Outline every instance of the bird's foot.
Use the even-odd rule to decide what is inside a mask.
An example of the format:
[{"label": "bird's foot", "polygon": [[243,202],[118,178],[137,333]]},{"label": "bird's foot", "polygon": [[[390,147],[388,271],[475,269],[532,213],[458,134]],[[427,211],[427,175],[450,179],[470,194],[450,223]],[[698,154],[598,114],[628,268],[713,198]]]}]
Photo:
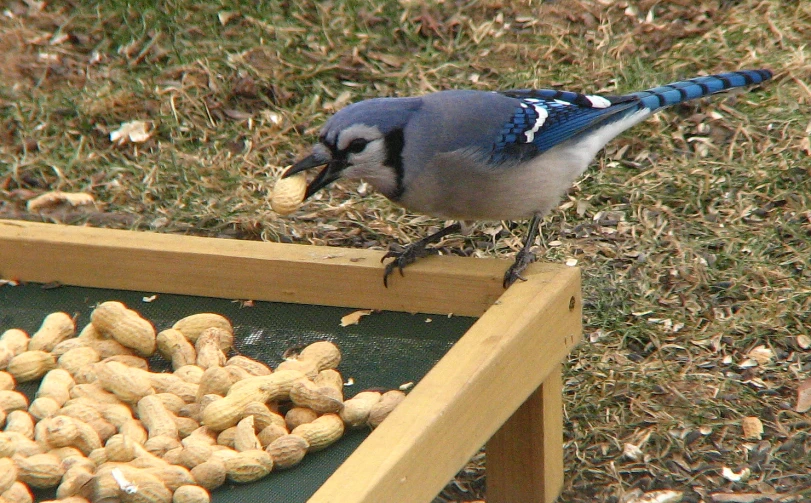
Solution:
[{"label": "bird's foot", "polygon": [[429,255],[437,253],[437,251],[426,247],[427,243],[422,240],[413,243],[397,251],[391,249],[381,258],[381,262],[389,258],[395,259],[387,264],[386,264],[383,281],[385,287],[388,287],[387,281],[389,276],[393,273],[395,269],[398,269],[401,276],[403,276],[403,269],[408,265],[414,262],[418,259]]},{"label": "bird's foot", "polygon": [[505,273],[503,281],[503,287],[506,289],[516,281],[518,280],[527,281],[521,274],[528,266],[536,260],[535,254],[530,251],[528,247],[523,247],[516,255],[515,261]]}]

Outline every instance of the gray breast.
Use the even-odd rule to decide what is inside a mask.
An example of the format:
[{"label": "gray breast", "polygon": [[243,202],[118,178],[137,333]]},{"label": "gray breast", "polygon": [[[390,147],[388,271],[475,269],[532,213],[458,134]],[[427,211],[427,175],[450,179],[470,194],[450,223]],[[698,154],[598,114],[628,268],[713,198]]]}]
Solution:
[{"label": "gray breast", "polygon": [[398,202],[411,210],[445,218],[472,220],[491,220],[527,218],[546,205],[539,194],[550,192],[539,186],[545,184],[531,170],[521,169],[514,163],[495,165],[489,163],[490,153],[503,127],[518,106],[517,100],[499,94],[475,91],[447,91],[424,96],[423,106],[406,127],[406,141],[403,151],[405,191]]}]

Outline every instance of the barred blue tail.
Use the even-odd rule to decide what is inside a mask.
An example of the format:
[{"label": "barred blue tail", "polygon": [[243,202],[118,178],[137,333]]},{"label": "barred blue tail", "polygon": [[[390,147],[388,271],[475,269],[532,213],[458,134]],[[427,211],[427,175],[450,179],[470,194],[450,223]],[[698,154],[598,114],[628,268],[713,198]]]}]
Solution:
[{"label": "barred blue tail", "polygon": [[504,126],[492,150],[492,160],[499,162],[519,154],[524,157],[537,155],[569,140],[590,137],[590,149],[595,153],[614,137],[642,121],[660,109],[732,88],[758,84],[772,78],[772,72],[764,69],[731,72],[680,81],[647,90],[619,96],[607,96],[587,95],[564,91],[543,89],[539,90],[527,89],[506,91],[501,94],[519,100],[515,113]]},{"label": "barred blue tail", "polygon": [[695,78],[676,82],[644,91],[628,94],[627,96],[640,99],[643,105],[652,111],[733,88],[757,84],[772,78],[772,72],[765,69],[758,70],[745,70]]}]

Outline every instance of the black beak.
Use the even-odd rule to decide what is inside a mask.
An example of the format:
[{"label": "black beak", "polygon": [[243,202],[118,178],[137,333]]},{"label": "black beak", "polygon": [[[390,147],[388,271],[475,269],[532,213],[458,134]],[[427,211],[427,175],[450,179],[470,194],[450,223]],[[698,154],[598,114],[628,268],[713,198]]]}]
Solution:
[{"label": "black beak", "polygon": [[345,166],[343,161],[330,159],[318,153],[313,153],[297,162],[281,175],[285,178],[299,172],[325,165],[326,167],[322,169],[311,183],[307,187],[304,198],[305,200],[323,188],[340,178],[340,173]]}]

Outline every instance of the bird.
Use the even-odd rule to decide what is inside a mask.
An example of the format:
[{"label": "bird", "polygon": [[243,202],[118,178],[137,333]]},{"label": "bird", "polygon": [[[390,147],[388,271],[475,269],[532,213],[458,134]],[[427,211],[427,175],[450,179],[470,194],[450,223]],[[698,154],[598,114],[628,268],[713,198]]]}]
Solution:
[{"label": "bird", "polygon": [[356,102],[337,111],[324,124],[312,150],[282,173],[282,179],[313,168],[323,167],[306,186],[304,200],[340,179],[363,180],[394,203],[414,212],[455,221],[436,232],[397,250],[391,248],[380,260],[394,259],[385,265],[383,280],[386,287],[390,274],[433,252],[427,246],[478,221],[530,221],[524,244],[503,277],[504,289],[523,277],[522,272],[536,259],[532,249],[543,217],[558,205],[564,194],[585,171],[601,149],[615,137],[664,108],[734,88],[757,85],[772,78],[771,70],[755,69],[701,76],[623,95],[597,95],[550,89],[523,89],[500,91],[468,90],[445,90],[414,97],[377,97]]}]

